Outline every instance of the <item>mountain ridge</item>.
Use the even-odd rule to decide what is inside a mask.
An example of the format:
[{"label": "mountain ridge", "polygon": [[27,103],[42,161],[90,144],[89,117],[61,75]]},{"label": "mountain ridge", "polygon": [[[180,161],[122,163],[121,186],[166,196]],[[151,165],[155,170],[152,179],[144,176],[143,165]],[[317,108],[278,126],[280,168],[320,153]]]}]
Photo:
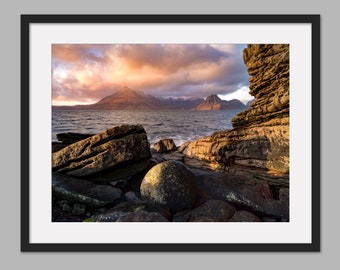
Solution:
[{"label": "mountain ridge", "polygon": [[200,98],[183,99],[181,98],[156,98],[156,97],[135,91],[126,86],[125,86],[112,94],[102,98],[96,103],[85,105],[61,106],[52,106],[52,110],[177,110],[209,110],[200,108],[204,108],[207,106],[201,104],[208,104],[212,105],[213,110],[228,110],[245,109],[246,107],[241,101],[237,100],[226,101],[221,99],[216,95],[209,95],[206,99]]},{"label": "mountain ridge", "polygon": [[242,102],[237,99],[233,99],[228,101],[220,99],[216,94],[215,94],[208,96],[204,101],[195,108],[195,110],[243,110],[247,108]]}]

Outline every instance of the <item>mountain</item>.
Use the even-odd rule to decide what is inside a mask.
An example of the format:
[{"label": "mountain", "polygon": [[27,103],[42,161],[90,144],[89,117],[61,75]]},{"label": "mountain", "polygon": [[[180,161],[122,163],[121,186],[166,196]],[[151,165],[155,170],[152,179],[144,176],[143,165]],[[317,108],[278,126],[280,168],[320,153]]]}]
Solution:
[{"label": "mountain", "polygon": [[256,100],[254,99],[252,99],[250,100],[246,103],[246,105],[249,109],[250,108],[252,103]]},{"label": "mountain", "polygon": [[155,110],[168,109],[169,107],[161,101],[155,97],[134,91],[127,87],[123,87],[123,88],[119,90],[111,95],[105,97],[96,103],[88,105],[64,106],[54,106],[53,109],[68,109],[83,110],[81,109],[90,110]]},{"label": "mountain", "polygon": [[192,98],[188,99],[178,98],[164,98],[160,100],[162,101],[162,102],[172,109],[185,109],[183,110],[189,109],[187,110],[193,109],[205,100],[202,98]]},{"label": "mountain", "polygon": [[142,93],[138,93],[134,91],[127,87],[125,87],[109,96],[105,97],[96,103],[91,105],[92,109],[105,110],[105,109],[114,110],[152,110],[165,109],[168,107],[158,99],[150,95],[146,95]]},{"label": "mountain", "polygon": [[247,108],[242,102],[236,99],[233,99],[229,101],[223,100],[219,98],[216,94],[215,94],[208,96],[204,101],[195,108],[195,110],[243,110]]}]

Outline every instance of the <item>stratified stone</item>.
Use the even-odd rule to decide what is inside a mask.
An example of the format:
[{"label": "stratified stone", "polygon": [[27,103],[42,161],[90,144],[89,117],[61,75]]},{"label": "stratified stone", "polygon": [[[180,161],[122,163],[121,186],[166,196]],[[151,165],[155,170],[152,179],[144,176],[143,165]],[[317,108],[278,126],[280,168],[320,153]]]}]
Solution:
[{"label": "stratified stone", "polygon": [[96,134],[89,134],[77,133],[71,132],[67,132],[65,133],[60,133],[56,134],[58,141],[65,143],[71,144],[79,141],[90,137]]},{"label": "stratified stone", "polygon": [[175,151],[177,148],[173,140],[171,139],[162,139],[154,144],[153,149],[158,153],[164,153],[168,152]]},{"label": "stratified stone", "polygon": [[183,159],[186,165],[241,174],[258,175],[263,179],[267,179],[271,185],[278,189],[289,186],[289,121],[289,44],[251,44],[243,51],[243,57],[250,76],[250,92],[255,98],[249,109],[239,113],[232,119],[233,129],[231,130],[217,132],[210,136],[202,138],[190,143],[183,152],[187,156]]},{"label": "stratified stone", "polygon": [[195,184],[195,176],[183,163],[176,161],[166,161],[151,168],[145,176],[141,184],[140,188],[142,199],[157,204],[169,207],[172,212],[176,212],[191,208],[194,204],[197,196]]},{"label": "stratified stone", "polygon": [[92,182],[81,179],[74,178],[72,177],[57,173],[52,173],[52,193],[53,197],[55,197],[73,202],[76,202],[84,204],[95,207],[101,207],[111,203],[118,199],[121,195],[121,190],[113,187],[109,185],[104,185],[96,184]]},{"label": "stratified stone", "polygon": [[94,181],[102,181],[107,182],[117,180],[126,177],[132,176],[146,169],[149,164],[149,160],[151,156],[150,148],[144,128],[139,125],[124,125],[108,129],[103,132],[74,143],[52,154],[52,169],[53,171],[77,177],[85,177]]}]

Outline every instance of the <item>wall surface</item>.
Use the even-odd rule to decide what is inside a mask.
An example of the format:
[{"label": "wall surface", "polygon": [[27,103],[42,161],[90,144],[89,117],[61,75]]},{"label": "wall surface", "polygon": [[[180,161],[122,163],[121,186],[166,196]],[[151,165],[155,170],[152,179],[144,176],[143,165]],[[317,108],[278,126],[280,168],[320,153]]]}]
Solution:
[{"label": "wall surface", "polygon": [[[3,144],[1,159],[2,181],[4,186],[0,197],[2,218],[0,235],[2,264],[12,269],[97,269],[103,267],[131,269],[174,269],[183,266],[193,269],[221,268],[238,269],[293,269],[301,267],[305,269],[322,269],[330,265],[338,265],[338,230],[339,218],[336,213],[338,207],[334,198],[338,197],[339,184],[337,172],[337,155],[339,148],[334,142],[338,133],[335,130],[339,96],[338,85],[338,55],[334,54],[337,50],[338,9],[335,1],[298,1],[288,0],[282,5],[275,5],[271,0],[245,1],[183,1],[175,0],[166,2],[153,0],[135,1],[112,1],[98,0],[70,1],[66,0],[50,1],[38,0],[24,1],[15,0],[0,2],[1,17],[1,62],[0,69],[2,88],[2,103],[0,116],[2,125],[1,140]],[[322,71],[321,84],[321,156],[322,160],[321,181],[321,230],[321,253],[171,253],[24,253],[20,253],[20,14],[40,14],[162,14],[317,14],[321,14],[321,67]]]}]

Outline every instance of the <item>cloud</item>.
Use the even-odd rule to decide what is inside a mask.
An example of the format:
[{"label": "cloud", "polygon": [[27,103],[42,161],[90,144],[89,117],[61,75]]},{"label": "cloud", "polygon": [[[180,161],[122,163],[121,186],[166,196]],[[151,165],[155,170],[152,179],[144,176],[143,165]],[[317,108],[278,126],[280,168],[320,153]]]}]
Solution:
[{"label": "cloud", "polygon": [[121,45],[99,44],[55,44],[52,48],[52,95],[54,103],[71,102],[78,103],[92,103],[112,93],[122,87],[127,86],[132,89],[159,97],[177,97],[181,96],[204,97],[214,93],[219,94],[226,94],[231,93],[248,84],[248,75],[242,57],[242,51],[245,45],[228,45],[219,44],[215,45],[203,44],[125,44]]}]

